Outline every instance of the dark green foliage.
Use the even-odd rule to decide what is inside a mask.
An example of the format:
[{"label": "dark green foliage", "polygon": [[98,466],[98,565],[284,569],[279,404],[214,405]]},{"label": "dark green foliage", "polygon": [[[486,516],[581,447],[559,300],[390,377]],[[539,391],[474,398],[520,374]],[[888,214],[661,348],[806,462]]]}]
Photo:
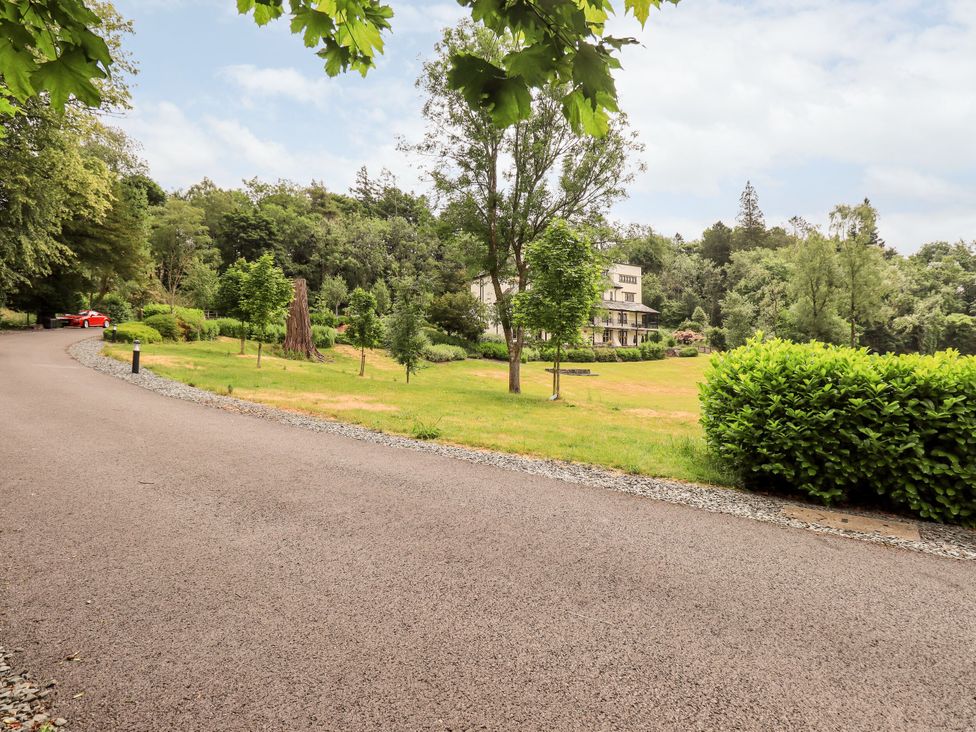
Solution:
[{"label": "dark green foliage", "polygon": [[504,361],[508,361],[509,356],[508,349],[506,344],[493,341],[484,341],[478,344],[477,350],[481,357],[484,358]]},{"label": "dark green foliage", "polygon": [[182,334],[179,322],[176,316],[170,313],[156,314],[144,319],[145,324],[159,332],[162,337],[168,340],[182,340]]},{"label": "dark green foliage", "polygon": [[594,350],[596,362],[617,362],[617,356],[614,348],[599,348]]},{"label": "dark green foliage", "polygon": [[666,348],[662,343],[656,342],[646,342],[641,345],[639,349],[643,360],[663,360],[666,355]]},{"label": "dark green foliage", "polygon": [[435,345],[445,344],[459,347],[464,349],[469,352],[477,352],[477,345],[476,341],[471,341],[455,336],[449,335],[438,329],[431,327],[427,327],[422,330],[430,342]]},{"label": "dark green foliage", "polygon": [[445,293],[433,299],[428,314],[428,318],[431,323],[449,334],[471,341],[476,341],[486,327],[488,321],[486,307],[468,291]]},{"label": "dark green foliage", "polygon": [[594,349],[590,348],[574,348],[566,351],[563,357],[565,361],[570,362],[588,363],[593,362],[596,360]]},{"label": "dark green foliage", "polygon": [[170,314],[173,310],[168,304],[152,303],[144,306],[142,310],[142,315],[144,319],[160,314]]},{"label": "dark green foliage", "polygon": [[467,357],[466,349],[446,344],[433,345],[428,344],[422,351],[423,358],[434,363],[443,363],[451,361],[464,361]]},{"label": "dark green foliage", "polygon": [[312,310],[310,313],[310,320],[313,326],[324,326],[332,328],[335,328],[338,323],[338,318],[331,310]]},{"label": "dark green foliage", "polygon": [[647,340],[654,343],[660,343],[662,340],[662,336],[659,330],[652,330],[647,335]]},{"label": "dark green foliage", "polygon": [[802,345],[756,338],[745,346],[715,358],[702,388],[703,423],[710,446],[752,486],[768,490],[805,494],[826,503],[878,504],[928,519],[976,526],[976,359],[949,352],[928,356],[871,355],[864,351],[812,343]]},{"label": "dark green foliage", "polygon": [[639,361],[642,360],[641,351],[637,348],[618,348],[616,351],[616,356],[620,361],[629,362]]},{"label": "dark green foliage", "polygon": [[103,333],[103,339],[107,341],[113,341],[113,337],[118,342],[131,343],[134,339],[138,339],[143,343],[153,343],[161,341],[163,337],[159,331],[145,323],[132,321],[120,324],[117,330],[111,329],[106,329]]},{"label": "dark green foliage", "polygon": [[320,325],[312,325],[312,332],[313,340],[316,347],[321,349],[334,347],[336,336],[336,330],[331,327]]},{"label": "dark green foliage", "polygon": [[697,348],[693,346],[688,346],[680,349],[678,352],[679,357],[699,357],[699,352]]},{"label": "dark green foliage", "polygon": [[114,324],[126,322],[132,320],[133,313],[130,304],[123,298],[115,293],[111,293],[103,298],[96,309],[109,316],[110,321]]}]

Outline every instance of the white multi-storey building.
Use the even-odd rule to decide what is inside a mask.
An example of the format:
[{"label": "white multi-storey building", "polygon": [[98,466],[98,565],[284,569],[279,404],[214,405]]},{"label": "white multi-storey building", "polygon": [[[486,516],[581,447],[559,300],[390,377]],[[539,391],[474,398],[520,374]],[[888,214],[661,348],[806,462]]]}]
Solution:
[{"label": "white multi-storey building", "polygon": [[[624,347],[633,347],[647,340],[649,333],[659,329],[659,312],[641,303],[642,289],[642,271],[639,266],[615,263],[606,271],[609,287],[604,293],[592,322],[584,327],[584,336],[593,346]],[[489,275],[482,275],[471,284],[471,291],[474,296],[489,307],[490,313],[495,311],[496,296]],[[485,332],[502,335],[502,328],[496,318]],[[514,290],[515,282],[505,282],[503,288],[506,294]]]}]

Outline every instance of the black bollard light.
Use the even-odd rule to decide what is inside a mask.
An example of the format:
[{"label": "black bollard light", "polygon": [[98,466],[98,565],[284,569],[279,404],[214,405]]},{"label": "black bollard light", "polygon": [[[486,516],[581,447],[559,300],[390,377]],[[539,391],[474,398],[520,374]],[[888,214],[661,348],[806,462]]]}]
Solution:
[{"label": "black bollard light", "polygon": [[137,338],[133,342],[132,367],[132,374],[138,374],[139,372],[140,346],[140,342]]},{"label": "black bollard light", "polygon": [[113,343],[117,342],[117,331],[118,327],[117,325],[113,325],[113,336],[112,341]]}]

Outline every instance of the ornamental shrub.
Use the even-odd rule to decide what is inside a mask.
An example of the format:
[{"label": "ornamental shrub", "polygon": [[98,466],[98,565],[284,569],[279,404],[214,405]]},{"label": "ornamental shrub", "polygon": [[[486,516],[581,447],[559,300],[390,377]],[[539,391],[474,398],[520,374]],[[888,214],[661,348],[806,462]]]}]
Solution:
[{"label": "ornamental shrub", "polygon": [[828,504],[840,502],[882,506],[932,520],[976,526],[976,358],[949,351],[931,355],[874,355],[858,350],[815,343],[799,344],[756,337],[740,348],[714,357],[701,389],[702,421],[710,447],[739,473],[746,484],[767,490],[805,494]]},{"label": "ornamental shrub", "polygon": [[148,304],[143,307],[142,311],[143,321],[153,316],[161,314],[171,314],[171,309],[168,304],[156,303]]},{"label": "ornamental shrub", "polygon": [[204,320],[201,335],[201,340],[211,341],[216,340],[220,333],[220,328],[218,322],[211,320]]},{"label": "ornamental shrub", "polygon": [[219,329],[219,335],[225,337],[240,338],[240,333],[241,325],[240,321],[232,318],[219,318],[213,321],[209,321],[217,324]]},{"label": "ornamental shrub", "polygon": [[483,358],[506,361],[509,359],[507,344],[494,341],[484,341],[478,344],[478,353]]},{"label": "ornamental shrub", "polygon": [[693,346],[682,347],[678,352],[678,356],[687,358],[692,357],[699,357],[699,352],[697,348]]},{"label": "ornamental shrub", "polygon": [[168,313],[156,314],[144,319],[144,323],[159,332],[164,339],[171,340],[180,340],[182,337],[182,331],[180,327],[179,321],[175,315]]},{"label": "ornamental shrub", "polygon": [[521,363],[535,362],[539,361],[541,357],[540,350],[537,348],[529,346],[523,346],[521,353]]},{"label": "ornamental shrub", "polygon": [[138,339],[143,343],[155,343],[161,341],[163,338],[159,331],[152,327],[142,322],[131,321],[118,325],[117,333],[110,328],[103,331],[103,339],[107,341],[113,341],[113,335],[116,342],[131,343],[134,339]]},{"label": "ornamental shrub", "polygon": [[596,359],[594,349],[590,348],[576,348],[566,350],[563,355],[563,360],[567,362],[588,363],[594,362]]},{"label": "ornamental shrub", "polygon": [[639,349],[643,360],[663,360],[666,355],[666,348],[664,344],[659,342],[646,342],[640,345]]},{"label": "ornamental shrub", "polygon": [[103,298],[96,309],[108,316],[111,323],[122,323],[131,321],[133,316],[132,309],[128,301],[116,293],[110,293]]},{"label": "ornamental shrub", "polygon": [[594,349],[595,359],[598,362],[617,362],[617,355],[614,348],[598,348]]},{"label": "ornamental shrub", "polygon": [[336,336],[336,330],[331,327],[320,325],[312,325],[312,334],[315,347],[322,349],[334,347]]},{"label": "ornamental shrub", "polygon": [[442,363],[452,361],[464,361],[467,357],[467,353],[465,349],[460,347],[447,344],[429,344],[423,348],[422,354],[423,358],[434,363]]},{"label": "ornamental shrub", "polygon": [[641,361],[641,353],[639,348],[618,348],[616,351],[616,356],[622,361],[628,362]]}]

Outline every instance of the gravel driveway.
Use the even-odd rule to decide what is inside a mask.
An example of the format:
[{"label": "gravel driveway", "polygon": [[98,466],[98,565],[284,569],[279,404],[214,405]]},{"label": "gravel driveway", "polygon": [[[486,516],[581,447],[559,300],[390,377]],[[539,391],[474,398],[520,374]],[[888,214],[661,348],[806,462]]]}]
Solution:
[{"label": "gravel driveway", "polygon": [[121,730],[718,729],[973,730],[976,718],[976,564],[806,531],[325,433],[169,399],[85,368],[66,355],[65,348],[86,333],[56,331],[5,336],[0,344],[0,642],[36,680],[57,679],[49,714],[68,719],[70,730]]}]

